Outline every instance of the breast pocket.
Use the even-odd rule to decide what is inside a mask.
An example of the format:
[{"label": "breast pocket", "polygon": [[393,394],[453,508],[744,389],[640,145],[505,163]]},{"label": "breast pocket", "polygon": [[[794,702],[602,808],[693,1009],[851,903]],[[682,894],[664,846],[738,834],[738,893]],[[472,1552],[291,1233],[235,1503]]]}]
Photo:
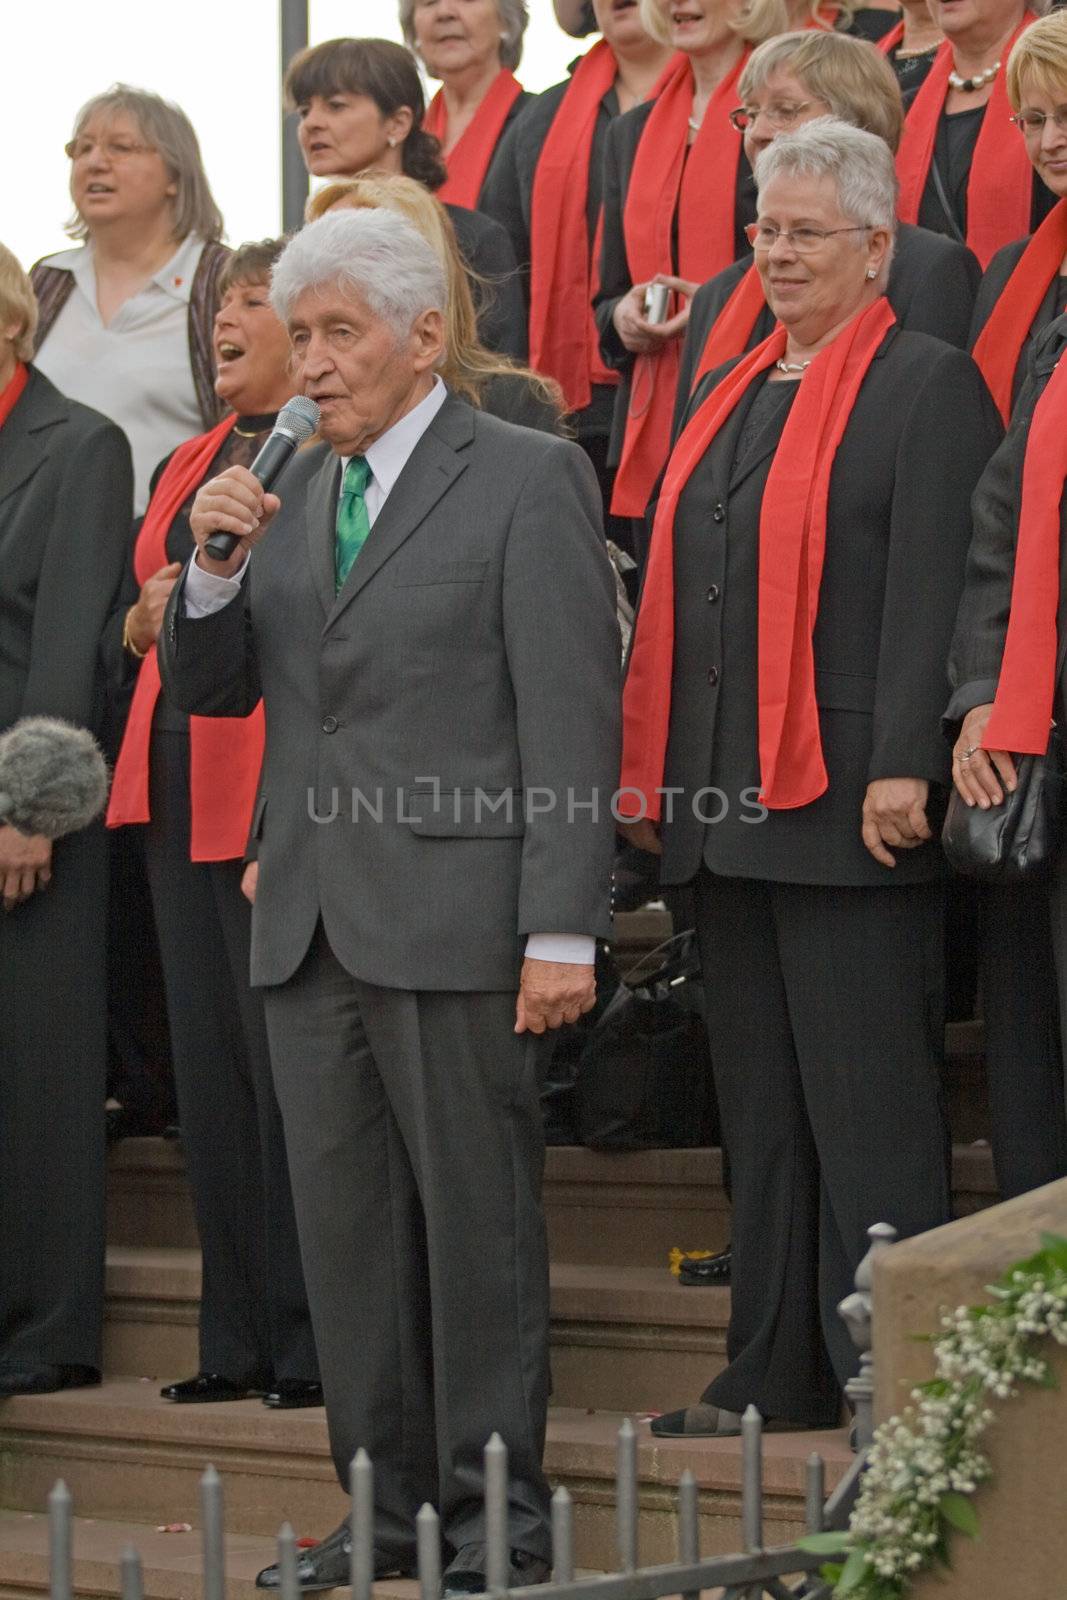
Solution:
[{"label": "breast pocket", "polygon": [[476,584],[484,581],[489,567],[488,559],[455,559],[422,566],[417,569],[400,573],[395,580],[398,587],[410,588],[449,584]]}]

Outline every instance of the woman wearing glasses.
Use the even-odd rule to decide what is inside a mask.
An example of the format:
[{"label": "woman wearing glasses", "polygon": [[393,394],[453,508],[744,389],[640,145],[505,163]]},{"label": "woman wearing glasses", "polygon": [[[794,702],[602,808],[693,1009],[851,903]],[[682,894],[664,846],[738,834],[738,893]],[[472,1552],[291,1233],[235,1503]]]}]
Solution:
[{"label": "woman wearing glasses", "polygon": [[949,1187],[938,1081],[943,1009],[942,884],[935,815],[950,778],[941,686],[970,537],[969,496],[1000,435],[999,421],[970,356],[927,335],[900,329],[885,295],[896,229],[893,160],[884,139],[823,118],[773,141],[757,160],[758,218],[750,230],[759,276],[779,328],[753,351],[708,373],[695,393],[662,485],[626,681],[621,806],[631,810],[630,840],[661,855],[663,883],[694,886],[712,1062],[733,1173],[734,1270],[727,1366],[697,1403],[655,1419],[652,1431],[666,1436],[734,1434],[749,1403],[778,1426],[833,1428],[856,1356],[837,1313],[876,1220],[913,1234],[949,1219]]},{"label": "woman wearing glasses", "polygon": [[[757,47],[747,63],[737,86],[741,104],[730,116],[751,165],[775,138],[827,114],[878,135],[895,154],[903,125],[901,95],[891,67],[865,42],[839,33],[809,30],[784,34]],[[885,293],[902,327],[931,334],[963,349],[967,344],[980,271],[976,258],[963,244],[926,229],[902,223],[898,229]],[[704,373],[751,348],[771,332],[774,320],[750,253],[701,286],[693,298],[681,358],[675,422],[684,414],[693,386]]]},{"label": "woman wearing glasses", "polygon": [[191,435],[212,427],[222,415],[214,387],[213,323],[218,304],[218,278],[230,252],[218,242],[224,225],[206,179],[195,132],[182,110],[151,93],[119,85],[82,106],[68,147],[74,215],[67,229],[81,246],[40,261],[30,273],[40,310],[35,364],[62,392],[106,414],[127,432],[135,462],[135,513],[145,511],[151,474],[160,460]]}]

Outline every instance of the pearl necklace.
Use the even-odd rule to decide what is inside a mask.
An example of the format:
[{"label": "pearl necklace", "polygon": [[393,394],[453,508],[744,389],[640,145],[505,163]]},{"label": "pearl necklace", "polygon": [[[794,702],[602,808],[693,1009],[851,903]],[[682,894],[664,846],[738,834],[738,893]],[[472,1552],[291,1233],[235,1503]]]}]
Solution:
[{"label": "pearl necklace", "polygon": [[803,373],[812,363],[813,357],[798,363],[789,363],[783,358],[778,358],[775,363],[776,368],[784,374],[797,373]]},{"label": "pearl necklace", "polygon": [[949,72],[948,83],[952,90],[966,92],[972,92],[982,88],[993,81],[1002,64],[999,59],[992,66],[976,76],[969,78],[963,78],[954,71]]},{"label": "pearl necklace", "polygon": [[698,122],[694,117],[690,116],[688,119],[688,128],[694,133],[699,133],[702,124],[702,120]]}]

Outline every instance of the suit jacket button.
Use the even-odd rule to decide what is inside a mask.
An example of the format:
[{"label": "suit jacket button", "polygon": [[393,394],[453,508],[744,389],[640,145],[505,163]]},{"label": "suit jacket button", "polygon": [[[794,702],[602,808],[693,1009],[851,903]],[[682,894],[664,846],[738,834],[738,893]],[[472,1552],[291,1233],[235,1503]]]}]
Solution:
[{"label": "suit jacket button", "polygon": [[717,685],[719,678],[719,669],[714,666],[709,668],[707,676],[709,685],[713,687]]},{"label": "suit jacket button", "polygon": [[725,521],[726,513],[725,508],[721,502],[715,504],[712,513],[713,521],[720,524]]},{"label": "suit jacket button", "polygon": [[332,734],[338,729],[338,720],[332,715],[324,718],[322,722],[322,731],[326,734]]},{"label": "suit jacket button", "polygon": [[720,589],[718,585],[712,584],[709,588],[706,596],[708,603],[716,603],[720,597]]}]

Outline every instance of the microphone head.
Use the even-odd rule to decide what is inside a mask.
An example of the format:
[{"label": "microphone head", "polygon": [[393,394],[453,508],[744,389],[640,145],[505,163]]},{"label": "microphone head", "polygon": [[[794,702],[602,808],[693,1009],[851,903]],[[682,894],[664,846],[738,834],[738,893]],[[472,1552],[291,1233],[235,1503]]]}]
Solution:
[{"label": "microphone head", "polygon": [[290,399],[278,414],[275,424],[275,431],[283,430],[296,439],[298,445],[304,444],[318,428],[320,417],[320,409],[316,402],[304,395],[297,395]]},{"label": "microphone head", "polygon": [[56,839],[85,827],[101,813],[108,794],[108,769],[95,739],[87,730],[55,718],[36,716],[22,719],[0,735],[0,823],[9,823],[21,832]]}]

